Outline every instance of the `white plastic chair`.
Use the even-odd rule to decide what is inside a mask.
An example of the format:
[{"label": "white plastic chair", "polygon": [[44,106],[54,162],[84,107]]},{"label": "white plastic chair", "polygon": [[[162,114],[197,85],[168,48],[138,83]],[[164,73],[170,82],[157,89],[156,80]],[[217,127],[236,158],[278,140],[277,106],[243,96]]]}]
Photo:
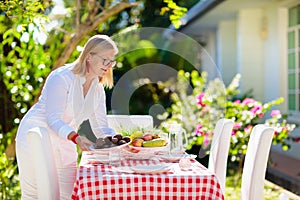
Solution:
[{"label": "white plastic chair", "polygon": [[153,117],[150,115],[107,115],[108,126],[116,130],[120,130],[122,129],[129,130],[134,129],[138,127],[141,128],[149,128],[149,129],[153,128]]},{"label": "white plastic chair", "polygon": [[245,158],[243,169],[241,190],[241,194],[242,200],[260,200],[264,199],[263,196],[265,175],[271,144],[274,133],[274,129],[262,124],[257,124],[253,129],[251,133]]},{"label": "white plastic chair", "polygon": [[211,171],[215,173],[219,181],[222,190],[224,194],[225,192],[226,175],[227,165],[227,161],[230,143],[230,140],[234,124],[235,123],[231,120],[223,118],[218,120],[215,126],[214,133],[210,150],[208,169]]},{"label": "white plastic chair", "polygon": [[58,180],[57,171],[55,167],[54,160],[50,139],[46,129],[37,127],[30,129],[27,133],[27,138],[29,142],[31,154],[35,166],[33,170],[35,170],[37,188],[38,192],[38,200],[55,200],[59,199],[59,185]]}]

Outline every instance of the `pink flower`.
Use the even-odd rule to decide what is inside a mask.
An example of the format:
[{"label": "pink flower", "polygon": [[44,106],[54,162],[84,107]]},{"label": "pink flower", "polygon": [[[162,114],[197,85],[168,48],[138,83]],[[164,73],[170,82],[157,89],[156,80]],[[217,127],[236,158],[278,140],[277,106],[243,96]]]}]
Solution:
[{"label": "pink flower", "polygon": [[237,131],[238,130],[233,130],[231,134],[232,136],[236,135]]},{"label": "pink flower", "polygon": [[201,124],[197,125],[197,126],[195,130],[196,137],[197,136],[203,136],[204,134],[203,130],[202,129],[203,125]]},{"label": "pink flower", "polygon": [[281,115],[281,114],[280,110],[272,110],[271,112],[271,116],[274,117]]},{"label": "pink flower", "polygon": [[202,92],[197,96],[197,104],[202,106],[203,107],[207,106],[205,105],[207,104],[203,103],[203,98],[205,94],[206,93]]},{"label": "pink flower", "polygon": [[241,127],[241,123],[235,123],[233,127],[233,129],[237,130],[238,129]]},{"label": "pink flower", "polygon": [[208,134],[206,134],[204,138],[203,143],[204,146],[208,146],[210,142],[208,138]]},{"label": "pink flower", "polygon": [[262,106],[260,105],[256,105],[249,111],[251,112],[256,115],[256,114],[260,114],[262,111]]},{"label": "pink flower", "polygon": [[257,115],[259,116],[257,117],[262,118],[264,115],[264,113],[261,113]]},{"label": "pink flower", "polygon": [[252,128],[252,125],[248,125],[248,126],[244,128],[245,133],[246,132],[250,132]]},{"label": "pink flower", "polygon": [[255,100],[251,98],[245,98],[242,102],[242,104],[249,105],[247,104],[255,103]]},{"label": "pink flower", "polygon": [[241,103],[241,100],[237,99],[239,100],[236,100],[235,99],[234,104],[238,104]]},{"label": "pink flower", "polygon": [[204,126],[201,124],[197,125],[197,128],[195,129],[200,129]]}]

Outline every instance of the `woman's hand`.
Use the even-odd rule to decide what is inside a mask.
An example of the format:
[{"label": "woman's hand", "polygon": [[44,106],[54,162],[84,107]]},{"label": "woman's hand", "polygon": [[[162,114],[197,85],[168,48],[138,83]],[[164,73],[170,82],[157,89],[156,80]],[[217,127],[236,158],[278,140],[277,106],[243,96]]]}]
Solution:
[{"label": "woman's hand", "polygon": [[89,151],[90,149],[89,147],[94,144],[94,143],[87,139],[86,137],[82,136],[78,136],[75,141],[76,141],[77,145],[79,146],[82,151]]},{"label": "woman's hand", "polygon": [[72,141],[74,143],[78,145],[82,151],[87,151],[91,149],[89,147],[94,144],[94,143],[87,139],[86,137],[82,136],[81,136],[77,133],[73,131],[68,135],[68,139]]}]

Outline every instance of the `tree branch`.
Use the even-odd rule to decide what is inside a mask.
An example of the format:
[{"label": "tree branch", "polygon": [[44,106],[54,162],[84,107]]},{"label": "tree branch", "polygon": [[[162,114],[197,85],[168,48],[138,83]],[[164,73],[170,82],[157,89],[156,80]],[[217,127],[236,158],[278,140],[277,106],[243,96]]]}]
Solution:
[{"label": "tree branch", "polygon": [[70,41],[69,40],[67,44],[61,55],[54,65],[52,69],[55,69],[65,64],[77,45],[85,35],[87,35],[96,29],[101,23],[105,22],[108,18],[117,14],[123,10],[128,8],[137,6],[140,2],[128,3],[124,2],[120,2],[104,10],[99,14],[93,17],[93,12],[90,14],[91,16],[87,18],[87,20],[83,23],[78,26]]},{"label": "tree branch", "polygon": [[76,3],[76,14],[75,18],[76,28],[79,26],[80,22],[80,0],[77,0]]}]

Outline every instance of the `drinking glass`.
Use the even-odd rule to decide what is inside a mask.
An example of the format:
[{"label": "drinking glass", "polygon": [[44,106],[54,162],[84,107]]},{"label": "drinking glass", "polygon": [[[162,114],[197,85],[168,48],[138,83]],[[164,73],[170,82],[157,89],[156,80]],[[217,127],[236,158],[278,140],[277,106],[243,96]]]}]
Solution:
[{"label": "drinking glass", "polygon": [[169,149],[169,153],[184,153],[185,149],[187,146],[187,137],[185,129],[179,124],[177,123],[172,123],[171,125],[170,123],[168,127],[169,131],[169,143],[170,141]]}]

